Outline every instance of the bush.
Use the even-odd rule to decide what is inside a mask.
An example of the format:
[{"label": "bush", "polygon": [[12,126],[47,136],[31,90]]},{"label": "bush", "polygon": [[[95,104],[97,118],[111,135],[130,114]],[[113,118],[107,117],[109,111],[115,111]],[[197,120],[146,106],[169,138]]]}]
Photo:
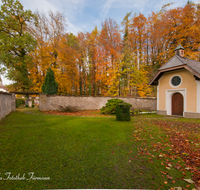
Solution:
[{"label": "bush", "polygon": [[117,105],[116,108],[116,120],[119,121],[130,121],[131,117],[130,116],[130,106],[127,104],[121,103]]},{"label": "bush", "polygon": [[16,107],[17,109],[20,105],[25,104],[25,100],[23,99],[16,99]]},{"label": "bush", "polygon": [[104,106],[100,109],[102,114],[115,114],[116,112],[116,106],[121,103],[123,103],[129,106],[129,107],[133,106],[131,104],[127,103],[122,100],[118,99],[109,99],[105,106]]}]

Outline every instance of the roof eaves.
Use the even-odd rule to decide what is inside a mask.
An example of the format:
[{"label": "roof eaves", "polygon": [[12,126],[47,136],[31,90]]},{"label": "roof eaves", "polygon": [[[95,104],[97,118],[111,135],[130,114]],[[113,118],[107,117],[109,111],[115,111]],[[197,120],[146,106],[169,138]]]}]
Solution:
[{"label": "roof eaves", "polygon": [[148,84],[149,85],[153,85],[154,82],[158,76],[162,71],[158,71]]},{"label": "roof eaves", "polygon": [[199,78],[200,78],[200,73],[194,69],[188,64],[185,66],[189,68],[188,70],[186,67],[186,69],[195,75]]},{"label": "roof eaves", "polygon": [[186,67],[188,66],[185,64],[183,65],[181,65],[173,67],[168,68],[161,70],[160,69],[148,84],[150,85],[154,85],[153,84],[156,80],[160,80],[158,79],[159,77],[160,74],[161,76],[166,72],[173,71],[174,70],[183,69],[184,68],[188,70]]}]

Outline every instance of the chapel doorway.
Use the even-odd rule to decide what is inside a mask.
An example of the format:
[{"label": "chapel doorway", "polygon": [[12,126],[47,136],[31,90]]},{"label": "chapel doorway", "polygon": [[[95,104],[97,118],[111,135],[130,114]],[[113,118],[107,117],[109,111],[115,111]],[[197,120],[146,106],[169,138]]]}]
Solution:
[{"label": "chapel doorway", "polygon": [[173,93],[172,100],[172,115],[178,115],[183,116],[183,95],[180,93],[175,93],[174,95]]}]

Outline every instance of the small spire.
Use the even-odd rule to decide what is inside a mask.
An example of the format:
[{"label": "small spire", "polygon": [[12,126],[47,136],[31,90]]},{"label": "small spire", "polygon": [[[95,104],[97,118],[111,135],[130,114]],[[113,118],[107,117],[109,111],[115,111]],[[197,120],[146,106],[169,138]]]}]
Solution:
[{"label": "small spire", "polygon": [[183,49],[184,51],[184,49],[180,43],[175,49],[175,51],[181,49]]},{"label": "small spire", "polygon": [[179,56],[184,57],[184,49],[180,43],[175,49],[175,54]]}]

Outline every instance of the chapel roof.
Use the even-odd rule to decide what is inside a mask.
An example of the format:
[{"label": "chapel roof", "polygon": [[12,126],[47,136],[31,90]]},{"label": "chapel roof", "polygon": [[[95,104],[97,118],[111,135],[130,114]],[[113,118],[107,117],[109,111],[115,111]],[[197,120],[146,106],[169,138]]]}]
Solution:
[{"label": "chapel roof", "polygon": [[196,78],[200,79],[200,62],[184,57],[182,57],[178,55],[174,55],[171,59],[167,61],[164,65],[159,68],[158,71],[151,81],[148,83],[151,85],[157,85],[157,83],[160,77],[166,72],[167,72],[180,69],[185,69],[193,73]]},{"label": "chapel roof", "polygon": [[162,70],[175,67],[183,65],[188,65],[186,66],[192,67],[190,68],[196,71],[200,74],[200,62],[184,57],[178,56],[179,55],[174,55],[171,59],[158,69],[160,70],[158,71]]}]

